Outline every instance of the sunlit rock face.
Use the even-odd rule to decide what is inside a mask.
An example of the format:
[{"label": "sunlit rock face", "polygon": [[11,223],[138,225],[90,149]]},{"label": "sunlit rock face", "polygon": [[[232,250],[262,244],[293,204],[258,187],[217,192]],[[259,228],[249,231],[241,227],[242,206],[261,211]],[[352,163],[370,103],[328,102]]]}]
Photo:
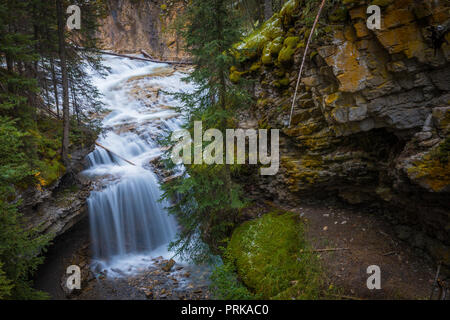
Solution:
[{"label": "sunlit rock face", "polygon": [[[273,177],[261,177],[255,173],[251,188],[260,187],[254,194],[280,200],[299,201],[310,196],[327,198],[337,196],[352,204],[377,205],[397,224],[408,225],[412,230],[406,240],[449,265],[450,225],[449,207],[450,185],[449,139],[450,119],[450,35],[450,18],[448,1],[431,1],[395,0],[377,1],[381,8],[381,30],[369,30],[366,25],[368,5],[376,1],[343,0],[325,10],[308,53],[294,109],[291,126],[287,126],[299,68],[316,10],[308,10],[300,0],[287,2],[284,9],[258,30],[244,39],[237,47],[249,50],[246,61],[231,70],[230,80],[236,82],[244,76],[256,80],[254,90],[257,101],[252,109],[243,111],[239,118],[242,123],[257,123],[259,128],[281,128],[282,132],[280,151],[281,165],[279,173]],[[419,234],[427,234],[426,240],[417,239]],[[436,41],[433,29],[437,31],[440,41]]]},{"label": "sunlit rock face", "polygon": [[137,53],[144,50],[155,58],[167,60],[179,60],[187,58],[186,54],[182,51],[182,42],[176,34],[173,23],[178,14],[181,12],[186,4],[184,0],[173,1],[153,0],[149,1],[137,0],[108,0],[108,15],[104,20],[100,22],[101,26],[99,36],[103,43],[104,49],[112,50],[120,53]]}]

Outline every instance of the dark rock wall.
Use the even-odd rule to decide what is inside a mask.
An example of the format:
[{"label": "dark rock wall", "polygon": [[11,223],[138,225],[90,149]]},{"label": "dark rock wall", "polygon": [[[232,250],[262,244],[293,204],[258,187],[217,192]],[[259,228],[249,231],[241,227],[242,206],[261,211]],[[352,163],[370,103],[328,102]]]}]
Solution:
[{"label": "dark rock wall", "polygon": [[[256,107],[241,112],[240,119],[242,127],[281,128],[280,169],[276,176],[253,176],[252,183],[258,185],[259,196],[284,201],[298,201],[310,197],[324,198],[337,196],[351,204],[379,205],[398,227],[399,237],[428,252],[436,259],[450,266],[450,164],[449,160],[450,100],[450,87],[449,2],[443,1],[389,0],[380,2],[382,13],[382,30],[368,30],[366,26],[366,9],[371,1],[344,0],[327,7],[308,54],[294,110],[291,127],[287,126],[295,85],[311,23],[306,21],[313,19],[316,11],[309,11],[305,5],[308,1],[290,0],[284,8],[259,30],[245,39],[239,46],[250,50],[244,63],[232,69],[230,79],[237,82],[242,76],[255,80]],[[434,30],[438,30],[440,42],[436,44]]]}]

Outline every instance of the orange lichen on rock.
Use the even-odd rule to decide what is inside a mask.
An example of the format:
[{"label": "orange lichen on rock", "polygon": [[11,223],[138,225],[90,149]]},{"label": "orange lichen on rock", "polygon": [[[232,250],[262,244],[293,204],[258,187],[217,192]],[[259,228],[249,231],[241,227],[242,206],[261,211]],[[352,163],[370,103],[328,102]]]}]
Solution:
[{"label": "orange lichen on rock", "polygon": [[361,58],[358,50],[354,43],[350,41],[346,41],[339,46],[334,54],[325,58],[327,64],[333,66],[334,73],[337,77],[340,83],[339,91],[348,92],[355,92],[360,90],[364,87],[364,82],[371,74],[367,67],[363,62]]}]

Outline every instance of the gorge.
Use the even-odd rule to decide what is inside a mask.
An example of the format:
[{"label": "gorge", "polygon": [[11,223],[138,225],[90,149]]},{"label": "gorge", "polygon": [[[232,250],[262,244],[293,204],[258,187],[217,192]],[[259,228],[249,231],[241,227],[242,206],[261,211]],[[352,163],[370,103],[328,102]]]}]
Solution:
[{"label": "gorge", "polygon": [[[231,169],[231,182],[223,179],[220,189],[231,183],[238,185],[247,199],[229,224],[217,226],[214,219],[202,221],[198,237],[211,248],[213,256],[222,255],[225,278],[232,274],[238,283],[239,298],[257,297],[267,299],[355,298],[374,299],[428,299],[438,265],[445,278],[450,267],[450,164],[449,160],[450,100],[450,8],[447,1],[382,0],[376,1],[350,0],[328,1],[310,47],[294,107],[291,126],[287,126],[299,69],[317,6],[315,0],[289,0],[268,20],[246,31],[230,52],[234,59],[226,82],[249,90],[253,99],[226,119],[237,128],[248,130],[279,130],[279,169],[275,175],[260,175],[261,166],[253,164]],[[35,276],[36,287],[60,299],[210,299],[211,266],[197,265],[174,256],[167,246],[184,229],[169,211],[174,206],[168,198],[161,199],[166,190],[162,186],[179,178],[180,172],[166,166],[161,137],[182,127],[184,122],[177,108],[183,102],[171,93],[192,92],[197,88],[181,79],[193,73],[195,66],[161,64],[104,55],[102,63],[109,68],[105,77],[92,73],[94,85],[103,96],[104,111],[90,116],[100,120],[102,131],[98,136],[71,153],[74,170],[50,186],[23,192],[21,208],[30,227],[38,227],[40,234],[55,234],[54,246]],[[103,42],[103,50],[133,56],[145,51],[158,60],[185,61],[193,59],[183,48],[184,42],[173,28],[173,23],[188,5],[188,1],[159,1],[107,0],[108,10],[98,33]],[[82,291],[68,291],[63,288],[66,280],[65,268],[71,264],[81,265]],[[383,278],[381,290],[368,290],[365,284],[369,265],[380,265]],[[381,30],[369,30],[366,26],[366,8],[371,3],[381,7]],[[226,234],[226,245],[213,237]],[[436,44],[436,33],[439,28],[440,43]],[[187,194],[199,185],[181,191]],[[207,121],[213,116],[206,114],[201,119]],[[305,273],[314,281],[305,281]]]}]

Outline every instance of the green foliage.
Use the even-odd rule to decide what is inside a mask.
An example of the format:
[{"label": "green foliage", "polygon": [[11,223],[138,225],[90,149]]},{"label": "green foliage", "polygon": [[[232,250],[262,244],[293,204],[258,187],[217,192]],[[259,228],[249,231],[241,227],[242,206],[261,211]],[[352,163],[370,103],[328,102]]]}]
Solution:
[{"label": "green foliage", "polygon": [[297,215],[287,212],[276,211],[266,214],[258,219],[246,222],[234,230],[227,249],[228,253],[228,263],[232,263],[236,266],[238,274],[246,286],[264,299],[316,299],[320,297],[324,289],[323,274],[317,257],[310,251],[305,237],[304,224]]},{"label": "green foliage", "polygon": [[38,265],[42,263],[44,258],[41,253],[45,251],[45,246],[49,244],[50,236],[37,236],[33,230],[28,230],[24,229],[20,221],[20,216],[15,205],[11,205],[0,199],[0,262],[2,263],[3,275],[0,276],[0,286],[0,292],[4,293],[6,299],[42,299],[47,298],[47,295],[32,288],[29,278],[36,270]]},{"label": "green foliage", "polygon": [[442,164],[446,164],[449,162],[450,156],[450,137],[446,137],[444,140],[439,146],[437,150],[437,157]]},{"label": "green foliage", "polygon": [[[29,188],[42,188],[50,185],[60,178],[65,171],[61,161],[62,122],[59,118],[58,104],[61,99],[61,64],[59,60],[55,1],[27,0],[5,0],[0,3],[0,297],[17,299],[40,298],[45,297],[31,288],[29,278],[43,258],[40,255],[48,242],[48,237],[40,237],[32,230],[26,230],[18,210],[19,202],[16,198],[21,190]],[[96,32],[100,18],[105,12],[105,2],[100,0],[92,1],[62,1],[63,7],[76,3],[82,10],[82,29],[78,31],[66,31],[65,39],[69,77],[69,98],[73,112],[71,137],[78,146],[93,138],[85,131],[95,126],[83,112],[87,105],[94,112],[100,108],[99,94],[90,82],[90,75],[86,72],[87,66],[102,73],[97,46]]]},{"label": "green foliage", "polygon": [[2,268],[4,266],[3,265],[0,261],[0,300],[4,300],[5,299],[9,296],[11,295],[11,290],[12,290],[14,286],[11,281],[7,278],[5,273]]},{"label": "green foliage", "polygon": [[43,257],[38,256],[48,242],[50,237],[39,237],[35,235],[33,230],[25,230],[22,226],[20,220],[20,216],[17,211],[17,204],[11,204],[9,200],[14,199],[14,184],[31,175],[32,171],[26,160],[26,154],[21,150],[23,139],[26,135],[17,130],[14,121],[4,117],[0,117],[0,231],[0,295],[3,298],[28,299],[41,298],[45,296],[32,289],[28,280],[28,276],[34,272],[38,264],[42,262]]},{"label": "green foliage", "polygon": [[210,279],[211,281],[210,289],[215,299],[224,300],[252,300],[256,298],[238,279],[234,265],[230,263],[225,263],[215,267],[212,274]]},{"label": "green foliage", "polygon": [[[237,109],[249,104],[249,96],[246,91],[229,81],[229,71],[235,60],[231,53],[233,45],[241,36],[240,21],[229,0],[193,0],[178,22],[178,31],[184,38],[187,52],[193,57],[195,69],[185,80],[195,85],[195,90],[191,93],[174,94],[182,103],[178,110],[185,118],[185,128],[193,134],[193,121],[202,121],[203,129],[216,128],[224,132],[224,128],[234,128],[234,116]],[[171,245],[179,254],[196,261],[207,260],[211,249],[215,253],[224,243],[234,226],[239,210],[244,204],[239,186],[232,182],[233,167],[224,164],[204,165],[195,164],[187,166],[184,173],[163,186],[164,197],[175,202],[168,210],[176,216],[182,227],[177,240]],[[171,150],[166,153],[169,168],[174,166],[169,158]]]}]

